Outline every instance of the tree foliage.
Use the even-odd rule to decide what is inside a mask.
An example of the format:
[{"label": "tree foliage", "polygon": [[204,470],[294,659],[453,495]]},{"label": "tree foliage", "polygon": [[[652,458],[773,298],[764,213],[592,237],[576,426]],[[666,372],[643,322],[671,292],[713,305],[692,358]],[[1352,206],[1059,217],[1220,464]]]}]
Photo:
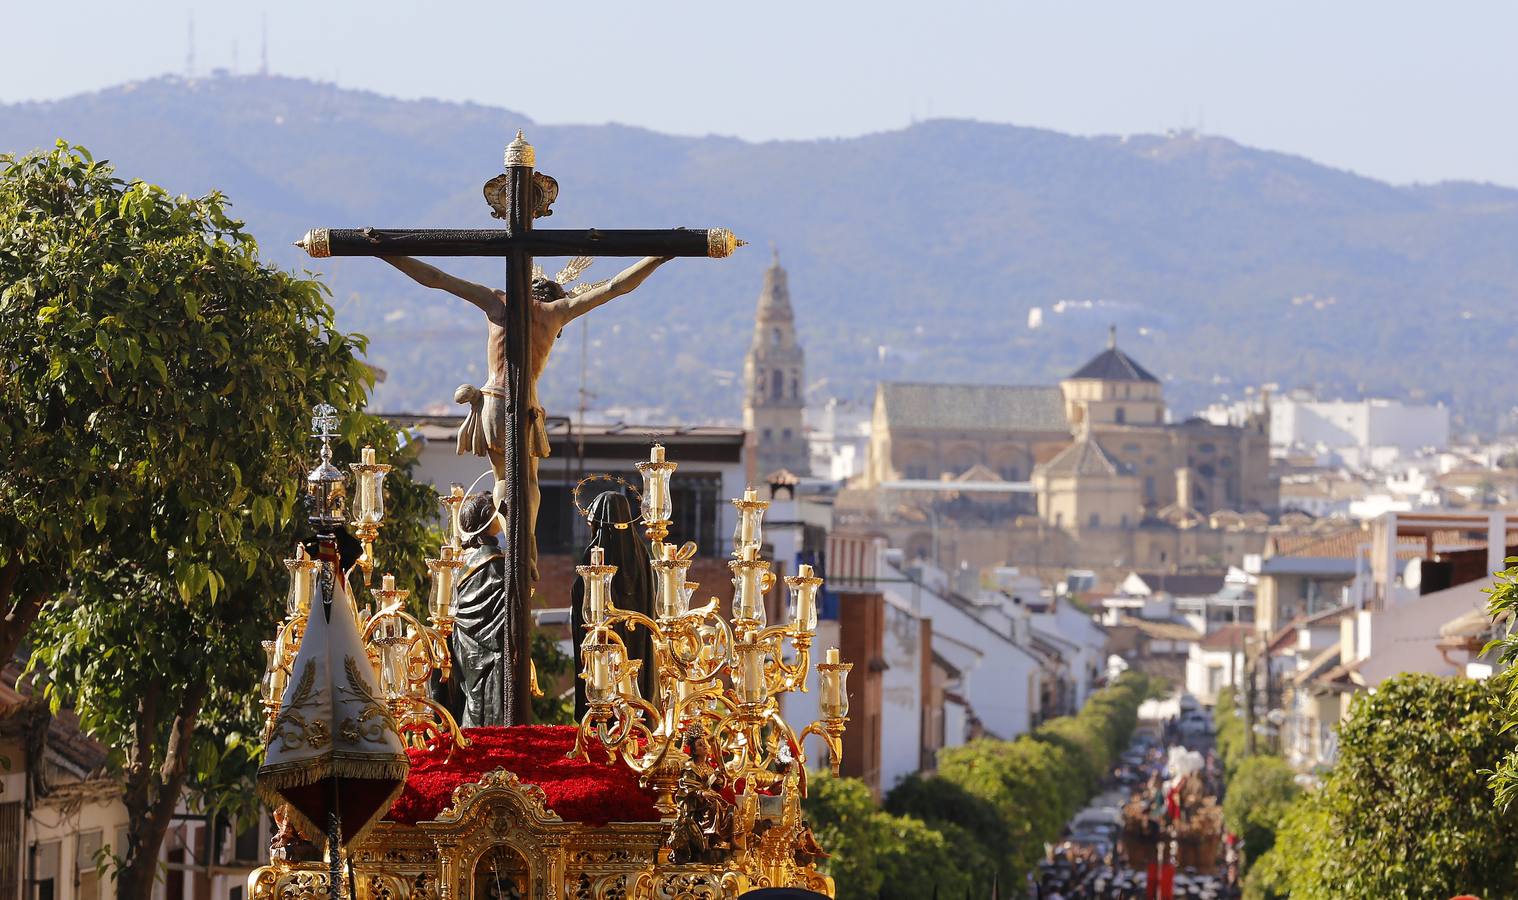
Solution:
[{"label": "tree foliage", "polygon": [[398,469],[387,482],[389,521],[380,550],[380,570],[394,569],[402,587],[421,587],[422,552],[436,548],[434,493],[408,477],[415,455],[384,422],[361,411],[373,374],[359,360],[363,339],[336,331],[323,286],[266,265],[221,196],[172,197],[150,184],[124,181],[82,149],[62,144],[49,153],[0,159],[0,498],[0,596],[13,610],[0,650],[13,653],[32,618],[33,665],[54,704],[74,707],[87,731],[110,748],[132,824],[117,880],[122,896],[146,896],[165,829],[187,784],[202,807],[241,806],[257,755],[260,641],[271,637],[285,578],[283,565],[302,529],[297,493],[310,458],[310,407],[325,400],[344,411],[339,464],[368,443]]},{"label": "tree foliage", "polygon": [[966,890],[984,895],[996,882],[1009,891],[1042,855],[1044,843],[1056,839],[1068,818],[1093,794],[1100,778],[1132,735],[1138,707],[1148,695],[1148,680],[1134,672],[1092,695],[1078,715],[1050,720],[1033,733],[1011,741],[983,739],[939,752],[937,775],[906,777],[887,794],[884,812],[876,808],[866,786],[850,779],[820,779],[813,782],[805,809],[823,845],[833,854],[825,866],[835,879],[840,900],[927,897],[937,888],[950,898]]},{"label": "tree foliage", "polygon": [[1228,782],[1223,806],[1224,822],[1229,831],[1243,838],[1248,859],[1256,859],[1269,851],[1274,844],[1277,830],[1284,815],[1300,792],[1293,770],[1284,760],[1273,756],[1255,756],[1241,761],[1233,777]]},{"label": "tree foliage", "polygon": [[[1490,596],[1488,611],[1496,621],[1507,623],[1507,632],[1489,644],[1483,651],[1483,655],[1495,650],[1503,670],[1491,680],[1501,704],[1500,727],[1505,733],[1518,725],[1518,665],[1518,631],[1513,630],[1513,623],[1518,620],[1518,558],[1509,558],[1504,561],[1510,567],[1497,573],[1494,586],[1488,590]],[[1488,773],[1500,809],[1507,810],[1518,795],[1518,749],[1504,755]]]},{"label": "tree foliage", "polygon": [[1445,679],[1423,674],[1403,674],[1381,684],[1374,692],[1358,697],[1350,717],[1340,728],[1339,758],[1318,792],[1302,799],[1283,819],[1275,848],[1257,863],[1255,896],[1288,895],[1297,900],[1328,898],[1442,898],[1463,892],[1488,897],[1518,897],[1518,822],[1495,809],[1481,773],[1514,750],[1513,737],[1500,733],[1501,702],[1486,683],[1464,679]]}]

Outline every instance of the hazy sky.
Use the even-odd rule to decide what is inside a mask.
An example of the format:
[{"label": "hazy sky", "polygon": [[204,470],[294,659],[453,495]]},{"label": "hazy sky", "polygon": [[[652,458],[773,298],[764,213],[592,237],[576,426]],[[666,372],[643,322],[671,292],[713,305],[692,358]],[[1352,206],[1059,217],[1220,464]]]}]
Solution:
[{"label": "hazy sky", "polygon": [[1148,132],[1191,127],[1398,182],[1462,178],[1518,184],[1518,3],[1355,0],[1024,2],[772,0],[713,2],[410,0],[282,0],[230,3],[0,0],[0,102],[54,98],[184,69],[193,8],[196,68],[257,70],[262,22],[267,21],[269,69],[404,97],[433,97],[505,106],[550,123],[619,121],[669,132],[733,134],[753,140],[847,136],[902,127],[917,117],[963,117],[1036,126],[1080,134]]}]

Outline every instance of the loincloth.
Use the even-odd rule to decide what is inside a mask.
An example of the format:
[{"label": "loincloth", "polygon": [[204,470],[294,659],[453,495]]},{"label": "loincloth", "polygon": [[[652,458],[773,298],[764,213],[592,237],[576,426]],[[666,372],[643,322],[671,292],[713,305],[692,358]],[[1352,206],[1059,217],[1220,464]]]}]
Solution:
[{"label": "loincloth", "polygon": [[[505,453],[510,437],[507,425],[509,406],[505,389],[496,385],[488,384],[478,390],[478,400],[471,403],[471,408],[458,432],[457,453],[461,455],[472,454],[486,457],[492,452]],[[528,424],[526,438],[526,450],[530,457],[547,458],[551,452],[546,426],[546,413],[543,408],[535,406],[528,409]]]}]

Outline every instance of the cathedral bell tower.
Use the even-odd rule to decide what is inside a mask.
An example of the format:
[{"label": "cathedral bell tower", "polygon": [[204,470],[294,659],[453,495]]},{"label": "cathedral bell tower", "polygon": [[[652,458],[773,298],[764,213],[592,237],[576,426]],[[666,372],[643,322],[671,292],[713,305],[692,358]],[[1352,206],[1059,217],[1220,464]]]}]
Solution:
[{"label": "cathedral bell tower", "polygon": [[809,448],[803,432],[804,388],[804,353],[796,338],[794,317],[789,295],[786,271],[780,266],[777,253],[766,272],[757,307],[754,337],[745,362],[744,425],[749,434],[752,471],[756,480],[762,480],[782,468],[800,476],[810,474]]}]

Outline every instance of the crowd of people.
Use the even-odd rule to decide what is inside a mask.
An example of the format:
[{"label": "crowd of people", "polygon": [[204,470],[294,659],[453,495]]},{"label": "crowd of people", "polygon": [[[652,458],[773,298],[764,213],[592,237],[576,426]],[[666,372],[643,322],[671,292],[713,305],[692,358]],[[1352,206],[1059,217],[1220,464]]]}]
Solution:
[{"label": "crowd of people", "polygon": [[[1221,822],[1216,820],[1221,778],[1213,754],[1199,751],[1207,742],[1198,735],[1184,733],[1168,720],[1156,734],[1140,731],[1092,805],[1072,819],[1058,844],[1046,846],[1045,858],[1029,877],[1028,897],[1043,900],[1236,900],[1241,895],[1230,863],[1231,845],[1221,840]],[[1210,854],[1205,865],[1190,865],[1184,854],[1176,865],[1175,835],[1184,828],[1222,843],[1215,860]],[[1172,863],[1168,867],[1158,864],[1161,858]]]}]

